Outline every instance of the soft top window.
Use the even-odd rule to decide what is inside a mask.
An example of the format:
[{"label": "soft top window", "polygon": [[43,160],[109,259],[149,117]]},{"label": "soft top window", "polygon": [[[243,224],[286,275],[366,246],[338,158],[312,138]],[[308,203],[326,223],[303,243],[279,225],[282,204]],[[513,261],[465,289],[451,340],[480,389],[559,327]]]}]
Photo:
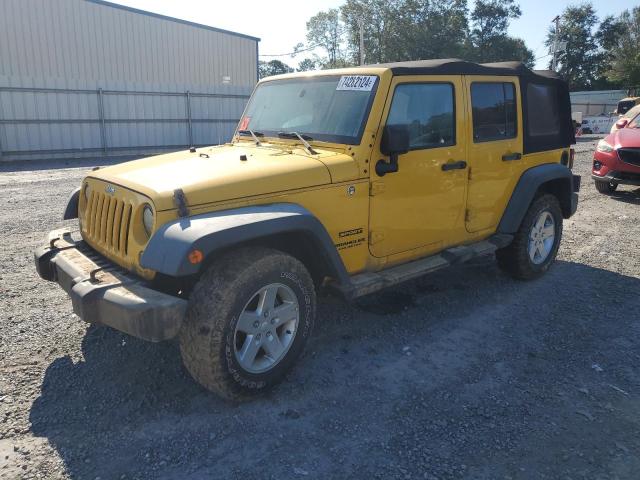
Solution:
[{"label": "soft top window", "polygon": [[523,116],[524,136],[523,149],[525,154],[544,151],[566,148],[575,143],[575,126],[571,116],[571,107],[567,82],[554,78],[544,78],[537,76],[522,76],[520,80],[523,102]]},{"label": "soft top window", "polygon": [[547,85],[530,83],[527,88],[528,104],[528,134],[533,137],[552,135],[557,135],[559,130],[560,121],[559,114],[557,88],[553,85]]}]

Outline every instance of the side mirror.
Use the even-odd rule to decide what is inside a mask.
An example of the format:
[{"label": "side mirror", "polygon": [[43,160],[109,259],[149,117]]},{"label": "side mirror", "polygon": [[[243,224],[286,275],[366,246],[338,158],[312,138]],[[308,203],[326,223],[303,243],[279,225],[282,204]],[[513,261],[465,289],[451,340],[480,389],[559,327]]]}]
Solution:
[{"label": "side mirror", "polygon": [[376,165],[376,174],[383,177],[386,173],[398,172],[398,156],[408,152],[410,148],[410,137],[408,125],[386,125],[383,130],[380,148],[382,153],[390,157],[390,161],[379,160]]},{"label": "side mirror", "polygon": [[629,122],[629,120],[625,118],[618,120],[615,125],[617,129],[621,129],[625,127]]}]

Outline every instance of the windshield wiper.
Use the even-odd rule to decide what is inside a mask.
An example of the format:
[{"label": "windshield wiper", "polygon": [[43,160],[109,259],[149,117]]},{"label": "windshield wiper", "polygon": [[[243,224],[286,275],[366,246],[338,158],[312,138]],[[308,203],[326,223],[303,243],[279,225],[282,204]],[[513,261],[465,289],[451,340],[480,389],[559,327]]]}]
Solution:
[{"label": "windshield wiper", "polygon": [[302,135],[296,132],[279,132],[277,137],[284,138],[298,138],[301,142],[309,154],[313,155],[317,154],[317,153],[306,140],[313,140],[313,138],[307,135],[302,134]]},{"label": "windshield wiper", "polygon": [[255,132],[249,129],[246,129],[242,130],[238,130],[238,134],[243,135],[251,135],[257,147],[261,145],[261,143],[258,137],[264,137],[264,134],[261,132]]}]

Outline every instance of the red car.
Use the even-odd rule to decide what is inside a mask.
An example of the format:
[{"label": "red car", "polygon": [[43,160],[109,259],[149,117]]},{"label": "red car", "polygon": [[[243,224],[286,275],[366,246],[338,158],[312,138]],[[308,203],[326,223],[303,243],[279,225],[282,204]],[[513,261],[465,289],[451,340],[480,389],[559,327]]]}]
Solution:
[{"label": "red car", "polygon": [[608,194],[614,192],[619,184],[640,186],[640,118],[636,117],[630,122],[626,124],[600,141],[597,145],[592,168],[592,177],[595,182],[596,189],[601,193]]}]

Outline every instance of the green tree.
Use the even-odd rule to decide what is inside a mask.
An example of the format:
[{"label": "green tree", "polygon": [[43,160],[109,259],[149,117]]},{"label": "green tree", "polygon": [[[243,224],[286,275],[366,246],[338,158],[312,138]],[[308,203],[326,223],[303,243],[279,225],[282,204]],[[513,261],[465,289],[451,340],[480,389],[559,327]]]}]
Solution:
[{"label": "green tree", "polygon": [[474,9],[471,14],[471,19],[473,23],[471,34],[475,44],[480,48],[486,47],[494,37],[507,35],[507,30],[511,19],[518,19],[521,15],[521,10],[518,4],[513,0],[477,0]]},{"label": "green tree", "polygon": [[359,62],[359,23],[362,18],[364,24],[363,31],[365,56],[365,63],[380,63],[394,60],[388,44],[393,32],[392,22],[394,13],[397,9],[398,0],[347,0],[340,10],[346,29],[347,44],[350,57],[354,63]]},{"label": "green tree", "polygon": [[[587,3],[575,6],[570,6],[565,9],[560,18],[560,25],[558,39],[562,42],[566,42],[566,52],[560,57],[558,70],[560,74],[569,84],[570,90],[583,90],[597,87],[602,61],[602,56],[599,50],[596,38],[593,32],[598,24],[598,19],[592,5]],[[555,27],[550,27],[545,44],[550,48],[554,45]]]},{"label": "green tree", "polygon": [[375,63],[459,56],[462,52],[467,28],[466,8],[468,0],[349,0],[340,8],[347,31],[348,50],[353,60],[359,57],[359,20],[364,19],[363,36],[367,63]]},{"label": "green tree", "polygon": [[609,15],[602,20],[595,35],[595,39],[604,51],[608,51],[617,46],[620,39],[627,31],[627,24],[623,21],[621,17],[616,18],[616,17]]},{"label": "green tree", "polygon": [[489,62],[519,60],[531,67],[534,63],[534,56],[532,51],[527,48],[523,40],[511,37],[507,33],[510,21],[521,17],[521,10],[519,4],[514,0],[477,0],[471,15],[472,27],[469,40],[470,48],[468,55],[471,59],[481,62]]},{"label": "green tree", "polygon": [[341,57],[342,27],[338,9],[328,9],[330,10],[320,12],[310,18],[306,25],[307,29],[307,40],[309,44],[317,46],[325,50],[327,55],[326,66],[333,69],[337,64]]},{"label": "green tree", "polygon": [[[307,39],[325,48],[329,56],[328,66],[358,64],[360,55],[360,23],[363,22],[363,39],[366,63],[370,64],[424,59],[460,57],[478,61],[496,61],[521,60],[531,66],[534,61],[533,54],[526,46],[523,40],[508,36],[507,31],[510,21],[521,14],[517,0],[475,0],[473,12],[468,16],[468,0],[346,0],[340,11],[342,22],[336,19],[333,10],[319,13],[309,21]],[[346,45],[342,47],[336,33],[341,27],[345,32],[344,37]],[[332,56],[333,50],[344,54]]]},{"label": "green tree", "polygon": [[286,64],[279,60],[274,59],[268,62],[262,61],[259,62],[258,70],[259,76],[261,79],[269,76],[293,72],[295,70]]},{"label": "green tree", "polygon": [[408,60],[438,58],[450,58],[464,56],[464,45],[467,37],[468,21],[466,16],[467,6],[467,0],[404,0],[401,10],[397,14],[397,33],[392,44],[400,60]]},{"label": "green tree", "polygon": [[300,62],[296,71],[301,72],[315,70],[318,68],[318,62],[315,60],[310,58],[306,58]]},{"label": "green tree", "polygon": [[[626,11],[621,14],[618,20],[618,24],[615,28],[615,34],[606,36],[608,43],[602,43],[603,47],[607,50],[605,55],[608,60],[608,66],[606,74],[607,78],[612,82],[616,82],[626,87],[636,87],[640,85],[640,7],[635,7],[630,11]],[[604,36],[600,34],[600,39]]]}]

